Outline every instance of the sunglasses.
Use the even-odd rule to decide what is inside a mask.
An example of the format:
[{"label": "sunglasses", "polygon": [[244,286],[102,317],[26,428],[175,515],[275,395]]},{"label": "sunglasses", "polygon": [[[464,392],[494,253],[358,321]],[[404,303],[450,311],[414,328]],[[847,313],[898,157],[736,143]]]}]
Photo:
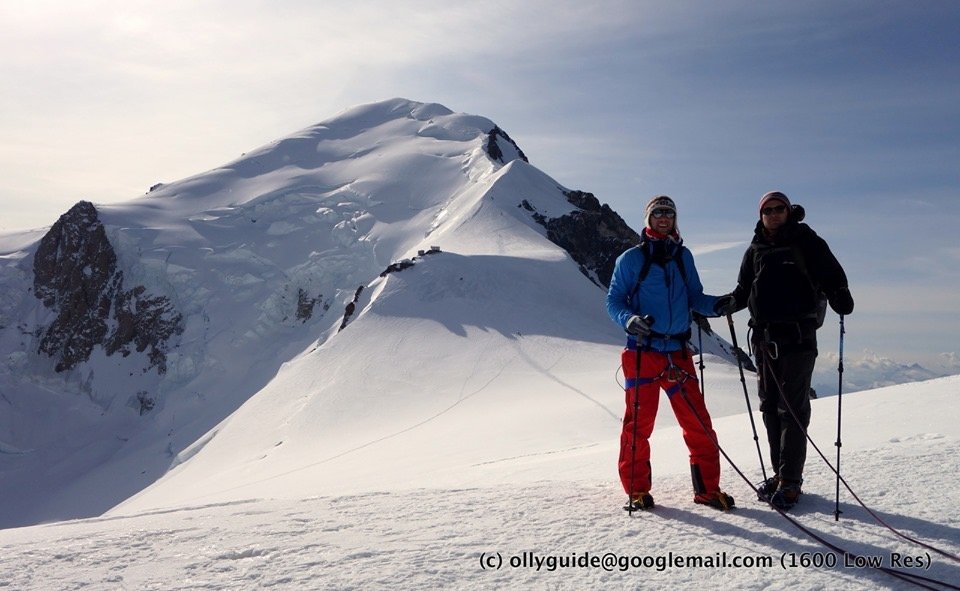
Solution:
[{"label": "sunglasses", "polygon": [[771,215],[775,213],[779,214],[784,213],[787,209],[786,205],[781,204],[781,205],[763,208],[760,212],[764,215]]},{"label": "sunglasses", "polygon": [[654,210],[651,214],[653,218],[660,218],[664,217],[669,218],[674,218],[676,214],[675,211],[667,209],[660,209]]}]

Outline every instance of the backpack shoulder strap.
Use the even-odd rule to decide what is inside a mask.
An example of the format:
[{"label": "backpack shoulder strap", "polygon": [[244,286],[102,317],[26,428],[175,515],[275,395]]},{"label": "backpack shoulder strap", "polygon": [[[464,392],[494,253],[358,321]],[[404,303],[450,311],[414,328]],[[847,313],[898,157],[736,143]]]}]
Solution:
[{"label": "backpack shoulder strap", "polygon": [[684,258],[684,252],[686,249],[686,247],[682,245],[677,249],[677,254],[673,257],[677,264],[685,285],[689,284],[688,283],[688,278],[685,267]]},{"label": "backpack shoulder strap", "polygon": [[652,263],[652,257],[648,251],[647,246],[648,242],[645,236],[642,235],[640,244],[637,247],[644,259],[636,281],[628,296],[628,302],[633,300],[634,297],[639,289],[641,284],[649,273],[650,267]]},{"label": "backpack shoulder strap", "polygon": [[[641,243],[637,246],[644,258],[637,280],[628,297],[628,301],[632,299],[649,273],[650,268],[653,262],[653,258],[647,246],[649,242],[644,234],[641,239]],[[683,257],[685,247],[681,245],[670,259],[676,262],[685,286],[688,282],[688,278]]]}]

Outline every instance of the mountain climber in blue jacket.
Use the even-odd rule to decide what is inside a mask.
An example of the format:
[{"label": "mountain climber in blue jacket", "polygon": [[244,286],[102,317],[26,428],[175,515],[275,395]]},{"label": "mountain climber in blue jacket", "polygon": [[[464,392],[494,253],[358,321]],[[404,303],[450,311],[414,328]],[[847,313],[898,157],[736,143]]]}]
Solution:
[{"label": "mountain climber in blue jacket", "polygon": [[719,316],[716,310],[730,305],[731,296],[705,295],[691,252],[685,247],[677,229],[677,209],[673,200],[665,195],[652,198],[645,208],[646,225],[639,245],[628,249],[617,259],[605,303],[609,316],[628,333],[627,344],[622,354],[622,365],[625,378],[626,411],[623,422],[618,466],[621,482],[629,498],[626,510],[651,508],[654,504],[650,491],[651,478],[649,438],[653,430],[661,388],[665,391],[682,430],[689,452],[695,502],[726,510],[734,506],[734,499],[720,490],[720,464],[716,435],[700,389],[688,343],[691,334],[692,310],[706,316]]}]

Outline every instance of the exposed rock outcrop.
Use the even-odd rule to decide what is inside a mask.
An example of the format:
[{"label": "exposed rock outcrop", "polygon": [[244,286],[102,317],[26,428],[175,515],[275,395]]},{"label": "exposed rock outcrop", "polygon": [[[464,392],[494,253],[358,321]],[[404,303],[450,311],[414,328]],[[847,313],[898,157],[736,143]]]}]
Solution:
[{"label": "exposed rock outcrop", "polygon": [[533,218],[547,230],[547,238],[568,252],[579,265],[582,273],[602,287],[608,287],[617,257],[627,249],[639,243],[640,236],[614,211],[606,204],[601,204],[593,194],[581,191],[563,191],[566,198],[577,210],[556,218],[546,218],[525,200],[520,205],[532,213]]},{"label": "exposed rock outcrop", "polygon": [[169,339],[183,332],[182,316],[166,297],[149,294],[143,285],[125,289],[123,273],[117,266],[117,257],[93,204],[82,200],[60,217],[40,242],[34,260],[34,294],[44,305],[56,313],[54,321],[39,330],[39,352],[56,359],[56,372],[66,371],[89,359],[95,347],[102,346],[107,356],[117,353],[128,356],[132,347],[139,352],[147,352],[150,362],[147,369],[154,368],[161,374],[166,372],[166,355]]},{"label": "exposed rock outcrop", "polygon": [[530,162],[515,141],[511,139],[507,133],[496,125],[488,134],[486,150],[490,158],[499,162],[504,163],[512,159],[505,159],[503,150],[499,143],[501,140],[512,147],[516,152],[519,158],[525,162]]},{"label": "exposed rock outcrop", "polygon": [[330,308],[330,303],[324,303],[322,293],[315,297],[309,296],[307,291],[299,287],[298,294],[298,298],[296,314],[296,319],[304,323],[312,318],[315,307],[321,307],[324,312]]},{"label": "exposed rock outcrop", "polygon": [[[380,279],[390,274],[400,272],[413,266],[426,256],[441,253],[440,246],[432,246],[428,249],[418,251],[418,255],[411,258],[405,259],[392,263],[383,271],[379,275]],[[356,311],[356,307],[362,292],[367,286],[361,285],[357,289],[352,300],[346,304],[343,319],[339,328],[338,332],[345,328]]]}]

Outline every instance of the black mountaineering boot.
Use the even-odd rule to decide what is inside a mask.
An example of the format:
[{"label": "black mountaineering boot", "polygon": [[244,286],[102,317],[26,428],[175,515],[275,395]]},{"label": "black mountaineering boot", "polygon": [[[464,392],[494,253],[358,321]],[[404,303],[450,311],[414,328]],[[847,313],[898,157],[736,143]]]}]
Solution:
[{"label": "black mountaineering boot", "polygon": [[765,502],[770,502],[771,498],[778,488],[779,488],[780,480],[779,476],[772,476],[757,486],[758,493],[758,499]]},{"label": "black mountaineering boot", "polygon": [[779,487],[770,499],[770,503],[776,507],[784,511],[788,510],[795,506],[801,494],[801,487],[802,481],[785,481],[781,482]]},{"label": "black mountaineering boot", "polygon": [[654,501],[652,496],[646,492],[636,493],[631,495],[627,503],[623,509],[631,512],[652,509],[654,506]]}]

